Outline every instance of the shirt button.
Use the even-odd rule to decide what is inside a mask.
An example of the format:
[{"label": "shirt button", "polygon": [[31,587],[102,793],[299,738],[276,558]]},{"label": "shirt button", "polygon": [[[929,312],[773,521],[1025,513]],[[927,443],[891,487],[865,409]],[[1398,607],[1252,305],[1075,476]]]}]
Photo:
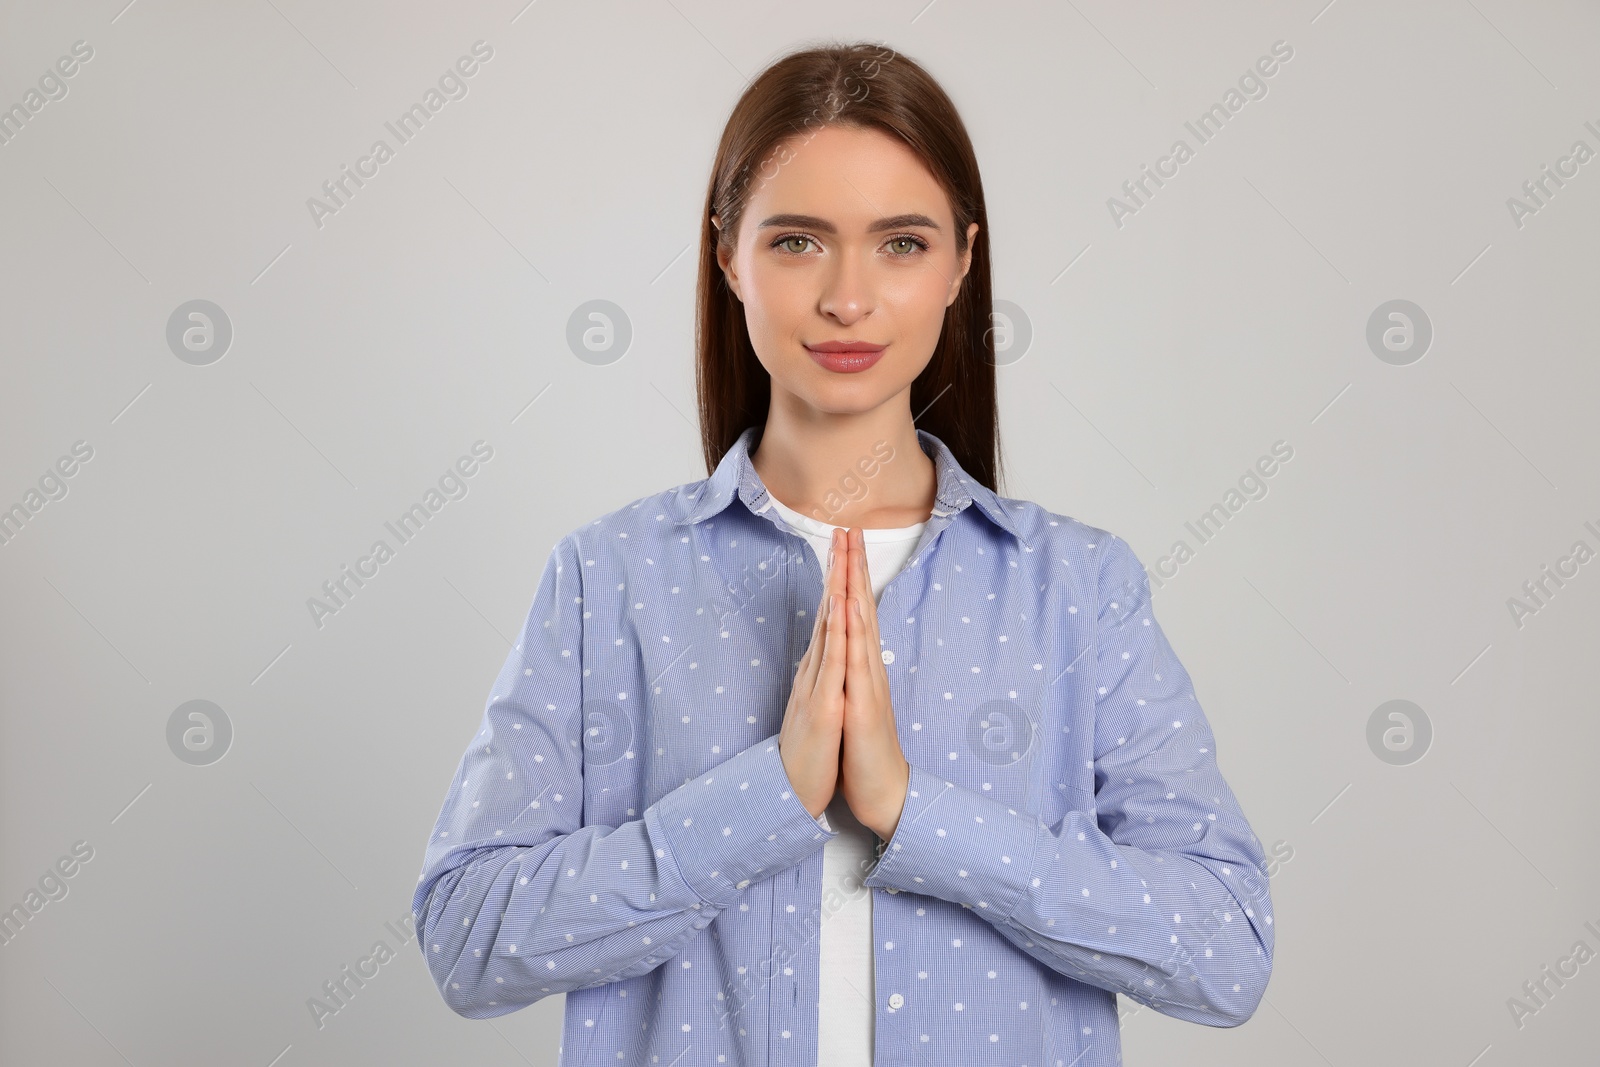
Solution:
[{"label": "shirt button", "polygon": [[904,997],[898,993],[893,993],[888,999],[889,1008],[898,1009],[902,1007],[904,1003]]},{"label": "shirt button", "polygon": [[895,656],[893,651],[885,648],[881,653],[882,662],[885,664],[891,664],[894,662]]}]

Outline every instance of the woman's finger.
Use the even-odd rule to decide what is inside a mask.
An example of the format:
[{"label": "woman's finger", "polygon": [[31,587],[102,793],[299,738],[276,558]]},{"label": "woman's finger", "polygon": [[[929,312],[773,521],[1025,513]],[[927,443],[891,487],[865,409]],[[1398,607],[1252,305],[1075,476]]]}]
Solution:
[{"label": "woman's finger", "polygon": [[[830,546],[829,559],[822,591],[815,614],[810,640],[800,662],[797,666],[797,686],[801,678],[805,680],[807,690],[814,684],[815,667],[824,632],[824,625],[831,585],[830,578],[834,569],[831,565],[835,550]],[[833,539],[837,543],[837,533]]]},{"label": "woman's finger", "polygon": [[815,688],[818,696],[827,697],[842,692],[845,674],[845,647],[846,633],[844,596],[833,592],[830,596],[831,609],[828,616]]},{"label": "woman's finger", "polygon": [[871,631],[868,620],[872,595],[871,586],[868,580],[865,559],[864,540],[857,540],[862,536],[853,529],[849,535],[852,546],[848,591],[852,602],[849,623],[851,629],[850,640],[850,667],[865,667],[867,649],[876,647],[876,638]]},{"label": "woman's finger", "polygon": [[881,647],[875,597],[873,593],[867,556],[865,549],[864,533],[860,533],[859,568],[858,574],[860,586],[865,591],[862,601],[863,616],[867,627],[868,648],[874,649]]},{"label": "woman's finger", "polygon": [[868,684],[866,649],[867,636],[861,597],[858,588],[849,598],[849,609],[847,651],[847,668],[850,675],[858,677],[863,685]]}]

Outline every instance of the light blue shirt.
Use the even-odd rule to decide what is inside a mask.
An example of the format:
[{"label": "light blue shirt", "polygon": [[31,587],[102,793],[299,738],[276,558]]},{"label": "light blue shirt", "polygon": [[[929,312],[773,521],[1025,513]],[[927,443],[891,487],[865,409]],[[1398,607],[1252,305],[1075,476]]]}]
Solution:
[{"label": "light blue shirt", "polygon": [[[787,699],[822,593],[822,564],[807,541],[782,521],[748,458],[759,428],[748,428],[709,477],[642,498],[567,533],[550,553],[515,650],[508,655],[431,832],[413,902],[423,955],[446,1004],[465,1018],[491,1018],[565,992],[561,1067],[716,1064],[817,1067],[822,848],[833,835],[794,795],[777,747]],[[1215,739],[1187,675],[1155,619],[1143,565],[1123,539],[1025,500],[1001,498],[966,474],[940,439],[919,429],[918,441],[937,466],[936,504],[909,561],[878,598],[881,652],[910,781],[899,823],[864,883],[873,890],[875,1064],[1113,1067],[1121,1062],[1115,992],[1177,1019],[1233,1027],[1254,1013],[1270,976],[1274,938],[1264,853],[1218,767]]]}]

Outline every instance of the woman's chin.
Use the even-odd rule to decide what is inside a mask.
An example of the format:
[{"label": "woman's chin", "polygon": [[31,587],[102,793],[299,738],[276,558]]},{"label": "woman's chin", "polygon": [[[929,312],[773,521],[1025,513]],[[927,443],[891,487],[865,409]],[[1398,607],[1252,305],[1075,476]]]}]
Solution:
[{"label": "woman's chin", "polygon": [[884,387],[878,383],[844,381],[826,383],[820,386],[808,384],[806,388],[794,392],[808,406],[819,413],[840,416],[862,415],[875,410],[898,394],[900,390]]}]

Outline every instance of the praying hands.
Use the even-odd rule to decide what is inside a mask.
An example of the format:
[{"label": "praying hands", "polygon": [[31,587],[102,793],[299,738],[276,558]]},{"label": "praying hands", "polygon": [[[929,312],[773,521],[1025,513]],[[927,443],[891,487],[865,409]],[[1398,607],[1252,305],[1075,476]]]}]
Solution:
[{"label": "praying hands", "polygon": [[779,741],[783,762],[799,798],[814,816],[822,814],[838,790],[858,820],[887,842],[899,823],[911,768],[901,749],[881,655],[876,606],[869,575],[864,538],[859,528],[835,531],[812,640],[798,668]]}]

